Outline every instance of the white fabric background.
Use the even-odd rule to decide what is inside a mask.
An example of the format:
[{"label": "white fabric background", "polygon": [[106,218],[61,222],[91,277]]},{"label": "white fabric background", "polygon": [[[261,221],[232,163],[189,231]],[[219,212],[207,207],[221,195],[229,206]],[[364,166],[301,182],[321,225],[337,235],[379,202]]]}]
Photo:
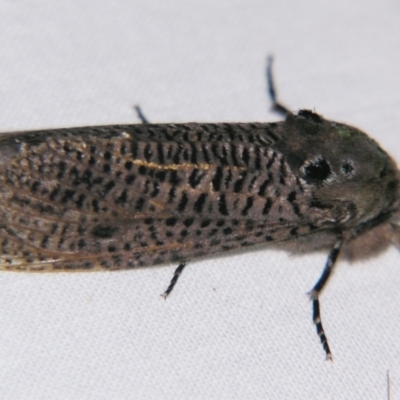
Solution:
[{"label": "white fabric background", "polygon": [[[378,399],[386,398],[386,370],[391,370],[392,399],[400,398],[400,280],[398,251],[393,249],[375,258],[352,266],[342,261],[322,298],[322,314],[335,361],[328,364],[311,321],[311,306],[305,294],[317,280],[325,262],[326,254],[291,257],[282,252],[267,250],[191,262],[170,298],[165,303],[159,296],[167,286],[176,265],[114,273],[58,274],[43,275],[0,273],[0,399]],[[400,6],[397,0],[318,1],[206,0],[99,0],[95,1],[3,0],[0,4],[0,131],[138,122],[131,105],[140,103],[151,122],[190,122],[276,121],[277,117],[269,111],[264,74],[267,53],[276,55],[275,76],[282,101],[293,109],[314,108],[328,118],[350,123],[367,131],[400,161],[400,96]]]}]

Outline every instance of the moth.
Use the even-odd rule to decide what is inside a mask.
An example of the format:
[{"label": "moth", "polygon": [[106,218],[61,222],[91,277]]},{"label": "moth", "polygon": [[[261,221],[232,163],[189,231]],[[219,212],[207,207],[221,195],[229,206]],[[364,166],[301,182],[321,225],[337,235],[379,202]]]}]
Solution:
[{"label": "moth", "polygon": [[321,321],[319,298],[339,255],[350,260],[375,255],[393,243],[400,246],[399,212],[399,171],[394,161],[375,141],[358,129],[342,123],[327,120],[309,109],[292,113],[277,100],[269,58],[267,76],[273,108],[286,116],[284,121],[273,123],[214,123],[150,124],[138,108],[143,124],[102,126],[6,133],[0,135],[0,270],[33,272],[115,270],[144,267],[171,262],[179,264],[164,297],[170,293],[187,262],[198,257],[261,244],[280,246],[292,252],[327,251],[328,257],[321,276],[310,292],[313,309],[313,320],[328,360],[333,358]]}]

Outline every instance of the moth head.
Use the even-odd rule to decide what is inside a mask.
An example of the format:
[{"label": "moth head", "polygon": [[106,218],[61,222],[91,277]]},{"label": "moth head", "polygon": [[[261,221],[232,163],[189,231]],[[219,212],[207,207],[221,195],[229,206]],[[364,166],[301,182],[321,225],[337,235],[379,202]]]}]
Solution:
[{"label": "moth head", "polygon": [[358,222],[370,219],[395,207],[400,198],[400,180],[398,171],[394,162],[386,152],[373,140],[363,132],[356,128],[333,121],[326,120],[321,116],[309,110],[302,110],[296,115],[290,115],[281,127],[280,140],[274,145],[282,153],[294,174],[303,180],[308,186],[318,201],[334,203],[342,202],[350,205],[353,213]]}]

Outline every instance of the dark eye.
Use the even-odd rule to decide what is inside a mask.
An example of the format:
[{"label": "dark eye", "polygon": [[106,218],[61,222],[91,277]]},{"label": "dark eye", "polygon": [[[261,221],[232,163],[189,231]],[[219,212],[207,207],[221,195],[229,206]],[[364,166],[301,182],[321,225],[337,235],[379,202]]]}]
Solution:
[{"label": "dark eye", "polygon": [[306,179],[312,180],[321,181],[325,180],[331,173],[331,169],[328,163],[325,159],[321,158],[316,158],[306,163],[302,168],[304,174]]},{"label": "dark eye", "polygon": [[344,161],[341,166],[341,172],[344,174],[342,175],[348,176],[353,172],[355,167],[353,162],[349,160],[345,161]]}]

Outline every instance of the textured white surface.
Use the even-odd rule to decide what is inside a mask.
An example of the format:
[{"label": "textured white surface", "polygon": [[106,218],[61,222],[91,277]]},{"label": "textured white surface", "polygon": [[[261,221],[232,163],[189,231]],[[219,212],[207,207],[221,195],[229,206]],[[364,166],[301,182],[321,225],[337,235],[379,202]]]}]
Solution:
[{"label": "textured white surface", "polygon": [[[0,399],[336,399],[385,399],[387,369],[392,377],[392,399],[400,398],[400,278],[398,253],[394,248],[379,257],[351,266],[342,261],[322,298],[322,313],[335,362],[324,363],[324,355],[311,321],[311,306],[305,293],[311,288],[321,272],[327,255],[317,254],[291,258],[285,253],[266,250],[190,263],[167,303],[158,296],[168,284],[175,266],[110,273],[36,275],[0,273]],[[372,134],[400,162],[399,134],[400,122],[400,7],[397,1],[366,0],[325,2],[317,1],[214,0],[194,1],[134,0],[15,1],[5,0],[0,3],[0,131],[137,122],[131,105],[140,103],[151,122],[226,121],[270,121],[278,119],[268,111],[264,74],[266,55],[271,52],[276,56],[275,72],[281,100],[294,109],[311,107],[329,118],[353,124]]]}]

